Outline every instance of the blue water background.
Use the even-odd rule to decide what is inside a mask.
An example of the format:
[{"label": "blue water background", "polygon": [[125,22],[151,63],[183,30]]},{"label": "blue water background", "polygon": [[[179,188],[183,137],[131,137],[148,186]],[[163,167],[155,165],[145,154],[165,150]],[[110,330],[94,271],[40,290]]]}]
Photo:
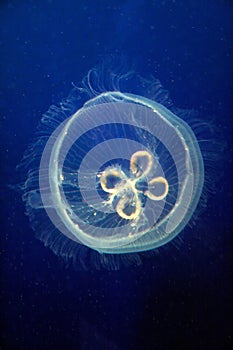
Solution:
[{"label": "blue water background", "polygon": [[[0,6],[1,30],[0,42],[1,52],[1,166],[1,243],[2,249],[1,274],[1,284],[2,350],[91,349],[229,349],[232,339],[232,282],[232,179],[232,99],[232,2],[212,0],[160,1],[103,1],[86,0],[22,1],[2,1]],[[18,176],[15,170],[43,112],[53,103],[57,103],[67,96],[72,87],[71,83],[80,81],[88,70],[109,54],[118,55],[120,52],[135,65],[141,74],[154,74],[169,91],[174,103],[179,107],[196,109],[207,123],[214,119],[216,140],[223,140],[226,146],[224,152],[215,165],[215,179],[221,178],[216,192],[210,196],[206,210],[198,219],[195,226],[187,229],[182,238],[184,242],[177,247],[170,245],[159,254],[147,260],[141,267],[114,272],[104,271],[75,272],[71,269],[66,269],[54,254],[35,238],[28,222],[20,196],[6,186],[18,182]]]}]

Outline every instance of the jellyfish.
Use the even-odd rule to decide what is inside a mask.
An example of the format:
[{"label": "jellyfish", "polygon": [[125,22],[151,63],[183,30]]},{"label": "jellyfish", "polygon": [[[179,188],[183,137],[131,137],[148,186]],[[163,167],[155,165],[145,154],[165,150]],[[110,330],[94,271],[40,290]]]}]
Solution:
[{"label": "jellyfish", "polygon": [[128,91],[121,87],[122,81],[129,83],[133,73],[123,75],[109,74],[110,87],[106,89],[103,82],[108,78],[100,76],[104,73],[93,68],[88,74],[80,86],[74,86],[69,96],[58,107],[52,106],[43,116],[37,131],[36,141],[29,145],[20,166],[25,176],[22,188],[26,212],[37,237],[55,252],[66,260],[85,267],[93,262],[98,266],[118,268],[121,261],[138,262],[141,254],[158,248],[173,240],[188,224],[199,202],[202,192],[204,180],[204,170],[203,159],[197,139],[188,123],[179,115],[186,115],[174,107],[158,80],[154,79],[146,80],[135,74],[133,79],[137,80]]}]

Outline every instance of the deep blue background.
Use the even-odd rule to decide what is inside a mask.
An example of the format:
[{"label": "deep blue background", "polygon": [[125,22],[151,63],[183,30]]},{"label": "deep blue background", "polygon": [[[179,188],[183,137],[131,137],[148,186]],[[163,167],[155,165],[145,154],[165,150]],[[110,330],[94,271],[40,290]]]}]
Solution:
[{"label": "deep blue background", "polygon": [[[0,6],[1,14],[1,93],[0,98],[2,127],[1,180],[1,242],[2,246],[1,283],[2,349],[6,350],[69,349],[229,349],[232,338],[231,322],[232,308],[231,260],[232,248],[232,161],[230,157],[232,129],[232,9],[232,2],[224,0],[146,1],[62,0],[22,1],[2,1]],[[101,271],[77,272],[65,268],[53,253],[36,240],[25,215],[21,198],[6,186],[18,182],[15,167],[19,162],[42,113],[53,103],[57,103],[69,93],[72,82],[77,82],[105,55],[123,53],[136,67],[141,74],[154,74],[170,92],[172,98],[177,106],[196,109],[207,122],[213,119],[216,126],[216,138],[226,142],[226,147],[219,163],[215,164],[216,181],[221,172],[221,179],[216,192],[210,196],[205,213],[201,215],[192,229],[188,229],[179,248],[168,245],[159,255],[147,260],[142,267],[114,272]]]}]

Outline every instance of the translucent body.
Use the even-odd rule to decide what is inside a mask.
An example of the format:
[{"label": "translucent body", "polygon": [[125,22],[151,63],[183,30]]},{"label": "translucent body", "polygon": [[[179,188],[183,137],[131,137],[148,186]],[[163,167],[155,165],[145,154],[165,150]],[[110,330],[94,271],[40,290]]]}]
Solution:
[{"label": "translucent body", "polygon": [[[146,252],[160,247],[169,242],[183,230],[190,220],[195,210],[201,195],[204,181],[204,170],[202,157],[197,140],[192,130],[184,120],[188,121],[196,115],[191,111],[177,109],[157,79],[147,80],[133,72],[121,73],[111,69],[109,64],[99,68],[90,70],[79,86],[74,87],[68,97],[57,106],[52,106],[42,117],[38,127],[35,140],[29,145],[19,166],[23,176],[23,182],[20,186],[28,217],[37,237],[56,254],[79,269],[97,268],[118,269],[123,265],[140,265],[144,256],[152,256]],[[196,130],[200,138],[200,129],[204,130],[202,122]]]},{"label": "translucent body", "polygon": [[202,190],[204,178],[203,161],[197,141],[191,129],[184,121],[160,104],[141,96],[113,91],[100,94],[87,102],[70,117],[62,122],[51,135],[47,142],[41,159],[39,173],[39,192],[34,190],[27,192],[27,202],[33,210],[44,208],[52,222],[61,233],[78,244],[82,244],[100,252],[115,254],[131,253],[154,249],[170,241],[185,227],[197,206]]}]

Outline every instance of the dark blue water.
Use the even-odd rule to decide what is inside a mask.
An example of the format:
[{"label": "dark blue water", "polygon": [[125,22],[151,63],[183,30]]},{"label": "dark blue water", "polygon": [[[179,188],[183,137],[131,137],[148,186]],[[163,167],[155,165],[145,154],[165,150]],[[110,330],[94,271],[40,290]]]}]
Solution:
[{"label": "dark blue water", "polygon": [[[7,350],[86,349],[229,349],[232,339],[232,282],[232,175],[232,100],[232,3],[228,1],[203,1],[199,0],[173,1],[103,1],[83,0],[5,1],[0,4],[1,18],[1,105],[1,246],[2,250],[1,273],[1,306],[2,330],[1,349]],[[135,65],[140,74],[154,74],[169,91],[174,103],[179,107],[196,109],[202,119],[215,125],[213,138],[225,147],[220,157],[216,157],[212,173],[217,184],[215,192],[209,196],[207,208],[199,217],[193,227],[187,229],[178,248],[171,244],[136,268],[117,271],[77,271],[65,268],[62,262],[35,237],[26,217],[20,195],[6,186],[19,182],[18,176],[15,170],[43,112],[53,103],[57,103],[67,96],[74,82],[80,81],[86,73],[107,55],[124,55],[127,60]]]}]

